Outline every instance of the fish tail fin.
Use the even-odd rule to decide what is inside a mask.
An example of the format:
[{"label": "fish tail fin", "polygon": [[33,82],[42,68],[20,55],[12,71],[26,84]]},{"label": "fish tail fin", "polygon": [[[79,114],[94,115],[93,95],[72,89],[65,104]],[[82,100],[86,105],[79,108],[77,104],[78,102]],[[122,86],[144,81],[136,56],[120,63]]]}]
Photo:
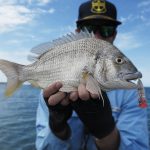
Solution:
[{"label": "fish tail fin", "polygon": [[7,79],[7,85],[5,93],[6,96],[11,96],[16,90],[17,89],[21,86],[24,81],[21,81],[19,78],[20,73],[18,72],[22,72],[19,70],[21,70],[23,65],[22,65],[15,63],[4,60],[0,60],[0,70],[6,75]]}]

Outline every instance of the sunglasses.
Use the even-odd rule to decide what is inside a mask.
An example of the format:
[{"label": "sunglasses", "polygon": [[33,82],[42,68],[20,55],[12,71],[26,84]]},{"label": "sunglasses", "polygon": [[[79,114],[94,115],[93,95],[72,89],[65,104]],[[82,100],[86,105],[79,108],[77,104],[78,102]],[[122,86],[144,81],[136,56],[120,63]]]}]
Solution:
[{"label": "sunglasses", "polygon": [[83,31],[88,30],[90,34],[92,31],[94,34],[98,32],[102,37],[107,38],[112,36],[112,34],[113,36],[116,31],[116,27],[114,26],[106,26],[92,25],[85,25],[83,26],[79,26],[79,30],[80,29]]}]

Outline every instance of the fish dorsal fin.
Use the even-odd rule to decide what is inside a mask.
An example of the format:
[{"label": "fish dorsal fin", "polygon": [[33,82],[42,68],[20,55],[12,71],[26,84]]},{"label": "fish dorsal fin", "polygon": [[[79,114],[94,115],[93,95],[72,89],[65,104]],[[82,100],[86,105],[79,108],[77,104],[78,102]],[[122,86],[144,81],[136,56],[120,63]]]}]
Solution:
[{"label": "fish dorsal fin", "polygon": [[27,58],[30,62],[34,62],[38,60],[38,56],[37,55],[33,55],[33,53],[31,56],[31,54],[27,56]]},{"label": "fish dorsal fin", "polygon": [[52,48],[53,47],[52,42],[46,42],[44,43],[43,43],[37,46],[32,48],[31,51],[31,53],[33,53],[37,55],[40,55],[46,52]]},{"label": "fish dorsal fin", "polygon": [[72,33],[74,32],[70,32],[70,33],[59,38],[52,41],[43,43],[37,46],[32,48],[31,51],[31,53],[34,55],[29,55],[28,59],[31,61],[33,61],[34,59],[34,61],[39,59],[39,56],[47,52],[52,50],[54,47],[58,46],[71,42],[82,39],[86,38],[90,38],[94,37],[94,34],[93,33],[89,33],[87,29],[85,27],[84,32],[82,31],[78,33],[79,32]]}]

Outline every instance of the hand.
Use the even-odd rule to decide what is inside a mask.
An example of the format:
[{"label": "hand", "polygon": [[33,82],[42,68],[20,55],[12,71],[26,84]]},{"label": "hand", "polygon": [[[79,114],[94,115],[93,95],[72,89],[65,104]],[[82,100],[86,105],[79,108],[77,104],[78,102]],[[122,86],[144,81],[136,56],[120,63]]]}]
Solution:
[{"label": "hand", "polygon": [[71,101],[75,101],[79,99],[80,98],[82,100],[86,100],[84,101],[91,99],[92,98],[93,99],[97,99],[98,97],[98,95],[94,94],[88,92],[84,84],[80,84],[78,87],[78,91],[76,92],[71,92],[69,98]]},{"label": "hand", "polygon": [[83,123],[89,130],[92,135],[99,139],[100,139],[108,135],[113,131],[115,127],[115,123],[113,118],[110,104],[109,100],[105,92],[102,92],[102,93],[104,100],[104,107],[103,105],[103,101],[100,99],[91,99],[87,101],[84,101],[79,99],[76,101],[71,103],[72,106],[75,111],[78,115],[80,119]]},{"label": "hand", "polygon": [[52,84],[51,85],[44,89],[43,93],[43,97],[45,98],[47,104],[53,106],[59,103],[63,105],[68,105],[69,103],[69,95],[68,95],[64,92],[59,91],[59,90],[62,86],[62,83],[58,82],[56,82]]},{"label": "hand", "polygon": [[56,82],[45,89],[43,93],[43,96],[48,107],[50,112],[49,121],[49,125],[52,131],[55,135],[61,139],[65,140],[65,139],[69,138],[69,137],[71,133],[70,128],[67,123],[67,121],[70,117],[72,113],[72,109],[69,103],[70,103],[69,98],[71,101],[75,101],[79,98],[83,100],[87,100],[91,98],[91,97],[95,99],[96,97],[97,99],[98,95],[92,94],[91,94],[86,90],[85,85],[81,84],[80,84],[78,88],[78,92],[71,92],[70,95],[63,92],[60,92],[59,90],[62,86],[63,85],[59,82]]},{"label": "hand", "polygon": [[72,113],[72,108],[69,103],[68,95],[66,93],[62,92],[59,91],[59,90],[62,86],[63,85],[59,82],[58,82],[51,85],[44,90],[43,95],[45,101],[49,110],[49,126],[54,134],[54,135],[63,140],[67,140],[70,136],[71,134],[71,130],[68,124],[67,125],[67,120],[71,117]]}]

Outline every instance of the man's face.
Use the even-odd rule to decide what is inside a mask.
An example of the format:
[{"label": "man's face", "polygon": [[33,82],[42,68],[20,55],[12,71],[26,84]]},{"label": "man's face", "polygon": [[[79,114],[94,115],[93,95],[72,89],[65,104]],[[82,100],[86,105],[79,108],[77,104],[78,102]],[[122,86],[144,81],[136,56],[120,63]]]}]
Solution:
[{"label": "man's face", "polygon": [[90,25],[79,26],[78,31],[79,33],[82,29],[83,32],[85,29],[88,30],[90,33],[93,32],[96,38],[104,40],[113,44],[113,42],[115,39],[117,31],[116,33],[116,27],[114,26],[103,25],[103,26],[98,25],[94,25],[90,24]]}]

